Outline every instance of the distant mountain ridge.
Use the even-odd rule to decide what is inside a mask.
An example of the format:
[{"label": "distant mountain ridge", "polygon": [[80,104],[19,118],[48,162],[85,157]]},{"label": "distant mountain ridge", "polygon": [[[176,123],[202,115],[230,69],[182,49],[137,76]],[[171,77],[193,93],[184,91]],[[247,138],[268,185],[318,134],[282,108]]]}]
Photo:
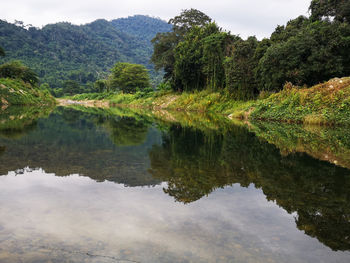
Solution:
[{"label": "distant mountain ridge", "polygon": [[[66,22],[49,24],[40,29],[33,27],[26,28],[0,20],[0,44],[5,50],[6,56],[0,59],[0,63],[15,59],[21,60],[37,72],[42,82],[48,83],[51,88],[59,88],[63,86],[65,80],[73,80],[84,86],[91,86],[93,81],[100,77],[118,61],[142,64],[152,70],[153,66],[149,63],[153,48],[150,40],[159,32],[171,31],[171,25],[160,19],[142,15],[137,15],[126,18],[122,18],[109,21],[101,19],[82,25],[76,25]],[[153,79],[158,77],[153,71]]]}]

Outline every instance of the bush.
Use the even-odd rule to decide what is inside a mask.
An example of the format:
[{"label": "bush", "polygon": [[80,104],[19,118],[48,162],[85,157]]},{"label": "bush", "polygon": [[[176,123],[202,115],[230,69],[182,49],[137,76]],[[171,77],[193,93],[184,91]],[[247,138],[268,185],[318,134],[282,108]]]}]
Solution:
[{"label": "bush", "polygon": [[33,70],[28,67],[24,65],[19,61],[11,61],[0,66],[0,78],[20,79],[24,81],[33,85],[34,85],[38,84],[39,80],[37,75]]}]

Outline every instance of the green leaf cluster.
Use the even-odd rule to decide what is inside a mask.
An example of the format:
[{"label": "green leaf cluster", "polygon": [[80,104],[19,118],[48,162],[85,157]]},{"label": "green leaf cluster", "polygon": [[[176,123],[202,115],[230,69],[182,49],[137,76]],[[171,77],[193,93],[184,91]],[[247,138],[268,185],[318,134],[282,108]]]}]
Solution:
[{"label": "green leaf cluster", "polygon": [[124,93],[135,93],[138,89],[141,90],[150,87],[150,81],[147,69],[142,65],[127,63],[118,62],[111,70],[111,73],[108,80],[108,85],[111,90],[120,90]]},{"label": "green leaf cluster", "polygon": [[165,73],[165,80],[169,80],[174,91],[188,91],[208,89],[227,92],[232,98],[246,100],[254,98],[261,92],[275,92],[281,90],[287,81],[300,86],[304,85],[311,86],[335,77],[341,77],[350,75],[350,27],[349,23],[350,1],[312,0],[310,6],[311,14],[309,18],[301,16],[289,21],[285,26],[277,26],[270,38],[266,38],[260,41],[253,36],[245,40],[222,30],[208,16],[197,10],[184,10],[180,15],[169,21],[173,26],[173,31],[159,34],[153,39],[154,49],[152,60],[156,69],[163,69]]}]

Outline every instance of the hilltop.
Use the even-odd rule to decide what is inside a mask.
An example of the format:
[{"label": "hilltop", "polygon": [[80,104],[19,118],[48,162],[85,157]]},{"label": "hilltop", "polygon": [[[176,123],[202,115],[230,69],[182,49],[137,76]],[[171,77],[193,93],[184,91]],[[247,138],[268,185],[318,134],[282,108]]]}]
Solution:
[{"label": "hilltop", "polygon": [[[65,81],[72,80],[86,87],[86,91],[93,82],[107,71],[118,61],[142,64],[152,70],[153,66],[149,63],[153,48],[150,41],[156,33],[170,31],[171,26],[161,19],[140,15],[131,17],[117,19],[110,21],[100,19],[84,25],[76,25],[66,22],[51,24],[38,28],[21,24],[12,24],[0,19],[0,44],[6,52],[6,56],[0,59],[0,63],[16,59],[22,61],[38,73],[42,83],[48,83],[52,90],[64,87]],[[160,77],[155,72],[151,71],[154,80]]]}]

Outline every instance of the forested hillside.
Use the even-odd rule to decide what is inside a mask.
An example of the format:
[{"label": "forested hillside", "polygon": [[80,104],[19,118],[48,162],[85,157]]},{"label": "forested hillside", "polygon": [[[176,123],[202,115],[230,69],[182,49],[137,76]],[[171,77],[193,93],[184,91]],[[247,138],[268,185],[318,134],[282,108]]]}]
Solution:
[{"label": "forested hillside", "polygon": [[[157,32],[165,32],[170,30],[171,26],[159,19],[139,15],[137,16],[109,21],[101,19],[88,24],[78,26],[65,22],[46,25],[41,29],[18,22],[14,25],[0,19],[0,46],[6,51],[6,56],[0,59],[0,63],[16,59],[31,67],[39,76],[41,83],[47,83],[57,93],[65,93],[69,90],[75,89],[73,93],[85,92],[91,90],[95,80],[102,77],[117,61],[136,63],[145,65],[149,69],[153,69],[149,61],[153,50],[150,40],[154,37]],[[158,76],[153,72],[154,80]]]}]

